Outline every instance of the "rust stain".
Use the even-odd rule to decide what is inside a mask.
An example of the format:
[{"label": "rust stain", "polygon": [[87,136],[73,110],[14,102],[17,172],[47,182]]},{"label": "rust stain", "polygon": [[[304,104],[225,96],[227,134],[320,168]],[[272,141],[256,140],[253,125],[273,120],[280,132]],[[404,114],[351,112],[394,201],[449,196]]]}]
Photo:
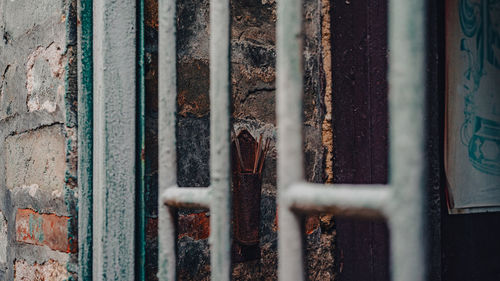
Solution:
[{"label": "rust stain", "polygon": [[178,237],[179,239],[185,236],[188,236],[196,240],[207,239],[209,236],[210,231],[209,226],[209,217],[206,211],[205,212],[197,213],[185,215],[179,215],[178,226]]},{"label": "rust stain", "polygon": [[145,25],[155,29],[158,30],[158,25],[159,27],[158,20],[158,1],[156,0],[145,0],[144,4],[145,10]]},{"label": "rust stain", "polygon": [[310,216],[306,218],[305,225],[305,231],[307,235],[311,234],[316,230],[317,230],[320,225],[320,221],[318,217],[319,216]]}]

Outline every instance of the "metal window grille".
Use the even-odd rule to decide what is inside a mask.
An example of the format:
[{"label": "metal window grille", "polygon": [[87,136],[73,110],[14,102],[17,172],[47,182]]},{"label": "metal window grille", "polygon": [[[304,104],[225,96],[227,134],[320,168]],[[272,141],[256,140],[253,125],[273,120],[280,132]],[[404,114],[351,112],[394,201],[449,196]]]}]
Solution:
[{"label": "metal window grille", "polygon": [[279,220],[278,251],[279,255],[278,274],[279,280],[305,280],[305,273],[303,268],[302,219],[304,214],[315,212],[332,212],[338,215],[374,217],[385,217],[389,223],[391,244],[391,265],[392,281],[423,281],[425,276],[423,226],[424,222],[423,209],[424,188],[423,181],[424,162],[423,153],[424,84],[424,1],[389,0],[389,101],[390,125],[389,129],[390,145],[389,159],[390,165],[389,184],[380,186],[343,184],[330,186],[306,183],[303,168],[302,103],[303,84],[302,47],[302,0],[278,0],[277,45],[277,108],[278,140],[278,190]]},{"label": "metal window grille", "polygon": [[159,161],[159,276],[159,280],[176,280],[176,208],[210,208],[210,234],[209,241],[211,252],[211,280],[230,280],[231,261],[230,250],[231,245],[230,196],[230,127],[229,110],[230,100],[229,51],[230,37],[229,0],[210,0],[210,105],[211,109],[210,120],[210,188],[182,188],[177,186],[176,141],[176,36],[176,0],[159,0],[159,7]]},{"label": "metal window grille", "polygon": [[[333,212],[338,215],[381,217],[388,219],[391,235],[391,259],[392,281],[423,281],[425,276],[423,233],[423,202],[424,188],[423,183],[424,53],[424,1],[392,0],[389,7],[389,37],[390,59],[389,63],[390,159],[390,168],[389,184],[380,186],[352,185],[324,186],[305,182],[303,167],[302,102],[303,77],[302,56],[302,0],[278,0],[277,48],[278,52],[277,69],[278,163],[279,243],[279,280],[304,280],[302,233],[302,218],[304,214],[314,212]],[[160,0],[159,7],[160,32],[159,49],[160,146],[159,253],[159,280],[176,280],[176,208],[209,208],[211,212],[211,230],[210,235],[212,280],[230,280],[230,183],[229,150],[230,146],[229,115],[229,0],[210,0],[210,62],[211,142],[210,165],[211,184],[209,188],[181,188],[177,186],[175,134],[176,99],[175,0]]]}]

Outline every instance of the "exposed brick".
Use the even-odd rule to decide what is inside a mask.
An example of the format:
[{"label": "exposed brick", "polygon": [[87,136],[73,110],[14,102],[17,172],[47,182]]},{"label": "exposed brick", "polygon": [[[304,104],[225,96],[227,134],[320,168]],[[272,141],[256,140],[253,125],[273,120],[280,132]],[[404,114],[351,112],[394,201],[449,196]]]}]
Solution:
[{"label": "exposed brick", "polygon": [[204,239],[208,238],[209,234],[209,217],[206,212],[201,212],[203,213],[199,213],[184,215],[180,215],[178,222],[178,233],[179,231],[178,237],[179,239],[185,236],[188,236],[196,240]]},{"label": "exposed brick", "polygon": [[52,259],[42,264],[30,264],[23,260],[15,260],[15,266],[14,281],[20,281],[59,281],[68,280],[69,275],[65,266]]},{"label": "exposed brick", "polygon": [[68,236],[68,227],[69,217],[63,216],[58,216],[54,214],[41,214],[29,209],[18,209],[16,216],[16,240],[20,242],[38,245],[44,245],[54,250],[65,252],[76,252],[76,241]]},{"label": "exposed brick", "polygon": [[58,125],[43,128],[18,135],[10,136],[6,139],[5,148],[6,161],[5,162],[6,182],[7,188],[11,189],[21,186],[29,186],[35,184],[43,191],[47,191],[52,192],[56,191],[60,192],[64,189],[66,167],[65,140],[61,127]]}]

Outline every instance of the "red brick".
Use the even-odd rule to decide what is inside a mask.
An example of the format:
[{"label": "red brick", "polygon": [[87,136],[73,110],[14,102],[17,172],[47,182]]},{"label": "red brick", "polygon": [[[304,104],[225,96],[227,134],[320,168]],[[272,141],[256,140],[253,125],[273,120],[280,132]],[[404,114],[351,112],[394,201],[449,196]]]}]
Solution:
[{"label": "red brick", "polygon": [[209,234],[209,218],[206,212],[192,214],[184,215],[180,215],[178,222],[178,238],[182,238],[183,236],[187,236],[191,237],[196,240],[204,239],[208,238]]},{"label": "red brick", "polygon": [[16,240],[25,243],[46,246],[54,250],[65,252],[76,252],[76,241],[70,238],[68,234],[69,217],[63,216],[58,216],[54,214],[41,214],[29,209],[18,209],[16,216]]}]

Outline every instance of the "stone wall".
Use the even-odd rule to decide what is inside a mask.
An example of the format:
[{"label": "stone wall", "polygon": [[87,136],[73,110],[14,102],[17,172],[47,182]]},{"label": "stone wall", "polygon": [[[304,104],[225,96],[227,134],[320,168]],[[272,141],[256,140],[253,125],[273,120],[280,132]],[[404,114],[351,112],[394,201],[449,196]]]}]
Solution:
[{"label": "stone wall", "polygon": [[[257,139],[261,135],[271,140],[271,150],[265,160],[260,208],[261,212],[260,233],[261,259],[233,264],[233,280],[277,280],[277,266],[276,167],[275,69],[276,57],[276,4],[274,0],[250,1],[233,0],[231,4],[231,38],[232,122],[236,132],[246,129]],[[208,1],[177,1],[177,45],[178,117],[177,128],[178,182],[180,186],[209,186],[209,180],[209,34],[210,30]],[[329,8],[321,8],[322,2],[307,0],[304,7],[305,39],[304,49],[305,85],[304,112],[305,160],[307,179],[312,182],[326,182],[328,175],[325,158],[331,149],[331,131],[328,126],[332,115],[328,115],[324,100],[330,100],[331,90],[327,94],[324,70],[325,48],[329,49],[329,38],[322,42],[322,32],[328,35],[330,22],[325,22],[324,15],[329,13]],[[148,207],[147,278],[154,279],[156,269],[156,228],[157,148],[157,55],[158,41],[157,0],[146,0],[146,48],[147,132],[146,161],[148,169],[148,196],[153,204]],[[204,210],[194,211],[181,210],[178,225],[179,272],[181,280],[208,280],[210,269],[208,241],[210,211]],[[307,218],[306,228],[308,253],[307,264],[310,280],[333,280],[333,229],[330,216]]]},{"label": "stone wall", "polygon": [[75,58],[76,44],[76,2],[71,0],[14,1],[0,0],[0,92],[0,280],[66,280],[75,276],[77,263],[76,216],[77,189],[76,178],[76,62]]}]

